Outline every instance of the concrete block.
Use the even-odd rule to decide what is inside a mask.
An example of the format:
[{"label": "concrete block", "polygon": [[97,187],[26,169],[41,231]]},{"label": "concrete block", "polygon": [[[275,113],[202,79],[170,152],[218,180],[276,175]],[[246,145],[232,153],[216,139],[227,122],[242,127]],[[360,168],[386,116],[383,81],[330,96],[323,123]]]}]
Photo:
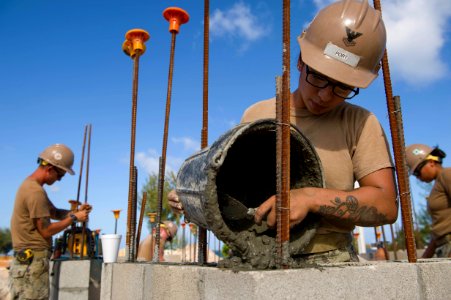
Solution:
[{"label": "concrete block", "polygon": [[426,263],[431,261],[429,260],[421,260],[417,263],[418,273],[420,280],[420,284],[422,285],[423,299],[451,299],[451,259],[435,259],[436,263]]},{"label": "concrete block", "polygon": [[[298,269],[258,271],[242,271],[238,272],[210,267],[202,267],[194,265],[186,265],[135,263],[118,263],[104,265],[102,279],[102,299],[108,300],[113,299],[125,300],[130,299],[225,299],[269,299],[396,299],[450,299],[451,291],[451,260],[430,260],[418,263],[392,262],[345,263]],[[107,284],[109,277],[111,284]]]},{"label": "concrete block", "polygon": [[108,299],[119,300],[132,299],[137,300],[146,299],[143,292],[146,278],[144,276],[144,264],[136,263],[113,263],[112,281],[111,298]]},{"label": "concrete block", "polygon": [[54,300],[63,299],[67,299],[84,300],[89,299],[91,300],[100,299],[102,267],[102,261],[97,259],[92,259],[90,260],[64,260],[52,261],[50,268],[51,273],[50,280],[50,299]]}]

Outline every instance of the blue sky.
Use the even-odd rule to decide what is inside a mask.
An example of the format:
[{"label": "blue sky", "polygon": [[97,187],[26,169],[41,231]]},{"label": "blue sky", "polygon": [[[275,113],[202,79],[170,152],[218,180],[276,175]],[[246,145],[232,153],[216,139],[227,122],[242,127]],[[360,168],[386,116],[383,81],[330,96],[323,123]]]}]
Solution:
[{"label": "blue sky", "polygon": [[[170,43],[167,21],[162,16],[163,9],[172,6],[181,7],[190,13],[190,21],[181,27],[176,43],[172,100],[166,170],[176,171],[184,160],[199,148],[202,113],[203,1],[138,1],[100,0],[59,1],[51,0],[32,1],[2,0],[0,4],[0,35],[2,39],[0,50],[0,151],[3,171],[0,175],[0,227],[8,227],[16,190],[24,178],[33,172],[37,155],[51,143],[63,143],[72,148],[76,155],[74,170],[79,171],[84,125],[92,123],[91,161],[88,200],[95,207],[88,226],[92,229],[101,228],[103,233],[111,233],[114,229],[113,209],[123,209],[118,225],[118,232],[125,233],[128,184],[131,113],[132,60],[122,53],[121,47],[126,32],[133,28],[146,29],[151,36],[140,62],[136,147],[136,164],[138,168],[140,190],[150,172],[157,172],[157,162],[161,152],[166,98]],[[449,91],[451,54],[451,2],[447,0],[398,0],[381,2],[388,33],[388,51],[394,94],[401,96],[406,144],[415,143],[438,145],[451,154],[450,130],[451,98]],[[245,108],[257,101],[272,97],[275,92],[274,78],[281,73],[281,1],[232,1],[210,1],[210,26],[209,143],[238,123]],[[331,1],[296,0],[291,2],[292,90],[296,87],[298,76],[295,65],[299,48],[294,39],[322,6]],[[391,140],[382,75],[373,84],[352,101],[374,112]],[[77,196],[78,173],[46,188],[51,199],[59,207],[69,208],[68,200]],[[417,209],[424,201],[419,195],[416,180],[410,179]],[[84,200],[84,187],[80,195]],[[372,238],[372,228],[367,237]]]}]

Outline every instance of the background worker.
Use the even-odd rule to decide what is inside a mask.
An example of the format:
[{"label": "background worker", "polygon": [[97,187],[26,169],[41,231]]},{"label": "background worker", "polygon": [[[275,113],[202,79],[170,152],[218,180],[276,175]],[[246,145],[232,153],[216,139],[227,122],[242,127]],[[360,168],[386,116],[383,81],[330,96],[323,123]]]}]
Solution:
[{"label": "background worker", "polygon": [[[170,221],[164,221],[160,226],[160,240],[159,257],[159,261],[165,261],[164,256],[164,248],[166,242],[172,242],[173,238],[176,236],[178,228],[174,222]],[[152,261],[155,249],[156,231],[155,233],[156,228],[153,228],[152,233],[147,236],[140,244],[138,250],[137,261]]]},{"label": "background worker", "polygon": [[451,168],[445,168],[441,165],[447,154],[438,147],[432,148],[423,144],[413,144],[406,147],[406,156],[409,172],[423,182],[429,183],[435,181],[429,196],[426,198],[428,210],[432,218],[432,226],[431,230],[432,234],[431,240],[421,258],[431,258],[435,254],[439,257],[451,257]]},{"label": "background worker", "polygon": [[[375,115],[361,107],[345,102],[359,94],[359,88],[365,88],[377,77],[386,43],[386,32],[380,13],[369,5],[367,0],[359,1],[352,0],[336,2],[322,9],[298,39],[301,50],[297,66],[300,73],[298,88],[290,95],[291,121],[312,143],[321,159],[325,181],[325,188],[308,187],[290,190],[290,224],[294,225],[301,222],[308,213],[316,213],[322,216],[320,225],[315,236],[303,252],[303,257],[309,261],[333,262],[358,260],[352,245],[352,237],[351,233],[355,226],[376,226],[394,222],[397,218],[397,205],[393,166],[385,135]],[[255,103],[244,112],[241,122],[250,122],[266,118],[275,118],[275,98]],[[260,224],[265,218],[269,227],[276,225],[275,195],[260,205],[255,216],[255,221]],[[171,205],[176,212],[183,209],[175,192],[171,192],[168,196]],[[359,182],[360,188],[354,189],[355,181]]]},{"label": "background worker", "polygon": [[[50,200],[44,188],[44,184],[50,185],[62,179],[66,173],[74,175],[72,168],[74,160],[74,154],[68,147],[62,144],[56,144],[46,148],[38,157],[38,167],[32,174],[25,179],[19,188],[16,195],[13,213],[11,219],[11,233],[14,252],[14,257],[10,269],[10,282],[12,299],[49,299],[49,261],[52,251],[52,236],[62,231],[72,224],[78,221],[86,221],[92,208],[89,204],[81,205],[79,211],[72,213],[68,210],[56,208]],[[60,221],[51,223],[51,218]]]}]

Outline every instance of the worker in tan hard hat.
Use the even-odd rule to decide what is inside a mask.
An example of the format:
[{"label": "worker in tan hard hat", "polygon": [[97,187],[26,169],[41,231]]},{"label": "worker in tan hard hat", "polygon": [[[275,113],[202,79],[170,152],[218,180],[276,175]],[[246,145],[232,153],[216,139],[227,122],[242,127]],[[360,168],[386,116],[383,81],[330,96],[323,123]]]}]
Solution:
[{"label": "worker in tan hard hat", "polygon": [[[11,219],[11,233],[14,252],[14,258],[11,264],[10,273],[12,299],[49,299],[49,261],[52,251],[52,236],[64,230],[69,226],[79,221],[86,221],[92,208],[89,204],[81,205],[77,212],[56,208],[49,198],[43,186],[50,185],[62,179],[66,173],[74,175],[73,169],[74,155],[70,148],[62,144],[56,144],[48,147],[40,154],[37,161],[38,166],[34,172],[23,181],[16,194],[14,209]],[[52,223],[51,219],[59,220]]]},{"label": "worker in tan hard hat", "polygon": [[[371,7],[367,1],[348,0],[335,2],[323,8],[299,37],[300,52],[297,62],[297,68],[300,73],[297,89],[292,92],[290,100],[291,112],[291,122],[312,142],[322,162],[326,188],[303,187],[291,190],[290,199],[290,221],[292,226],[302,221],[308,213],[315,213],[322,217],[317,233],[310,243],[302,252],[306,261],[323,262],[357,261],[358,258],[353,247],[351,233],[355,226],[377,226],[394,222],[397,218],[397,201],[393,166],[385,134],[375,115],[357,104],[361,88],[367,88],[378,75],[381,59],[384,53],[386,44],[386,31],[380,12]],[[276,118],[276,100],[274,98],[258,102],[247,109],[242,117],[241,122],[250,122],[266,118]],[[256,212],[255,220],[258,224],[265,220],[269,226],[276,226],[275,195],[261,204]],[[177,194],[173,190],[168,196],[169,203],[175,212],[182,212],[183,208]],[[360,184],[358,189],[353,188],[356,180]],[[347,101],[352,99],[352,104]]]},{"label": "worker in tan hard hat", "polygon": [[417,178],[421,181],[428,183],[434,181],[434,184],[428,197],[426,197],[428,210],[432,218],[432,229],[431,227],[432,236],[428,246],[422,256],[422,258],[429,258],[434,256],[434,254],[438,257],[451,257],[451,168],[445,168],[442,166],[443,160],[446,156],[445,152],[437,147],[432,148],[423,144],[413,144],[406,147],[406,157],[409,173]]},{"label": "worker in tan hard hat", "polygon": [[[164,249],[166,242],[172,242],[173,238],[176,236],[178,228],[174,222],[170,221],[165,221],[160,224],[160,237],[159,260],[160,262],[165,260],[164,257]],[[155,245],[156,235],[155,228],[153,228],[153,232],[146,237],[140,244],[138,250],[137,261],[152,261],[155,249]]]}]

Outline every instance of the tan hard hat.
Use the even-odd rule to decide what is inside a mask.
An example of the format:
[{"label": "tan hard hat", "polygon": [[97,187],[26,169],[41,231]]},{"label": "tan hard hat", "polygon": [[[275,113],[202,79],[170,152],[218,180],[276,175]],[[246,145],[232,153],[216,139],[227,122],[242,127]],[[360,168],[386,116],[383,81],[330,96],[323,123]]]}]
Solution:
[{"label": "tan hard hat", "polygon": [[406,147],[406,157],[407,165],[409,169],[409,173],[412,174],[420,163],[424,161],[434,149],[426,145],[422,144],[413,144]]},{"label": "tan hard hat", "polygon": [[337,81],[353,87],[366,88],[378,75],[381,60],[385,50],[386,42],[386,30],[379,11],[370,6],[367,0],[360,1],[352,0],[342,0],[334,3],[321,10],[298,39],[303,62],[315,70]]},{"label": "tan hard hat", "polygon": [[163,222],[164,226],[168,229],[168,232],[170,236],[170,238],[172,238],[176,236],[178,228],[176,224],[174,222],[170,221],[165,221]]},{"label": "tan hard hat", "polygon": [[72,175],[76,174],[72,169],[74,161],[74,155],[71,149],[66,146],[62,144],[55,144],[46,148],[39,156],[39,158],[51,164],[52,165],[61,169]]}]

